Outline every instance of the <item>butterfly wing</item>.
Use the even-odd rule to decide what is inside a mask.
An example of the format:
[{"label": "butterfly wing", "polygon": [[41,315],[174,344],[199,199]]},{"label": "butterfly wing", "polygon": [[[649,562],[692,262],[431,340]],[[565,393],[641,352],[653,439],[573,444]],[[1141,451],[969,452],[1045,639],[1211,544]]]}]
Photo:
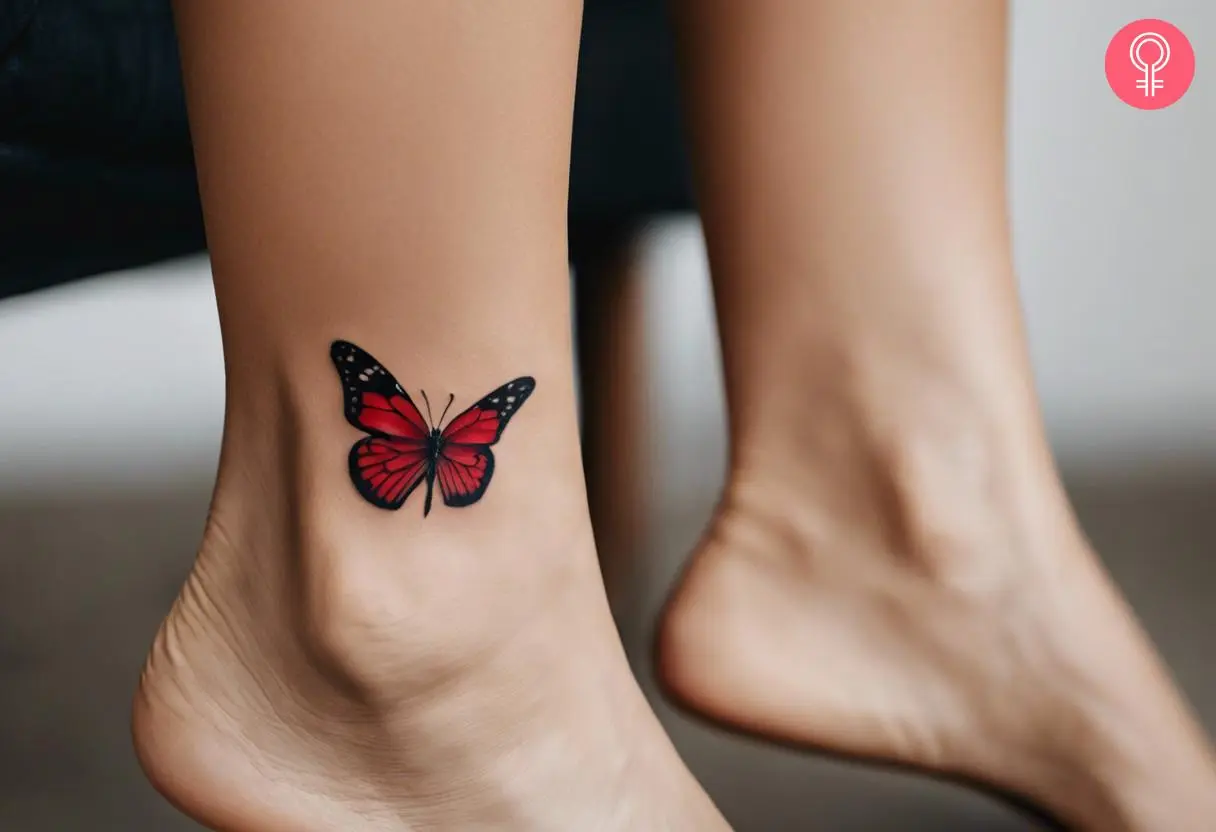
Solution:
[{"label": "butterfly wing", "polygon": [[410,397],[392,375],[367,352],[353,344],[338,340],[331,345],[330,356],[338,372],[343,387],[345,417],[351,425],[375,436],[411,440],[425,445],[429,432],[426,422]]},{"label": "butterfly wing", "polygon": [[510,420],[535,389],[535,380],[530,377],[520,377],[498,388],[455,417],[441,432],[445,444],[483,445],[488,446],[496,443]]},{"label": "butterfly wing", "polygon": [[435,465],[435,473],[445,505],[452,507],[468,506],[476,502],[484,495],[493,474],[495,462],[490,446],[499,440],[509,421],[535,389],[535,379],[522,376],[496,389],[454,418],[443,431],[438,455]]},{"label": "butterfly wing", "polygon": [[426,478],[430,465],[426,445],[411,441],[372,436],[361,440],[352,447],[349,457],[349,468],[352,480],[360,494],[371,503],[380,508],[395,510],[401,507],[407,498]]},{"label": "butterfly wing", "polygon": [[371,435],[355,443],[351,449],[348,462],[352,481],[361,495],[376,507],[397,510],[413,490],[427,478],[431,465],[428,449],[429,428],[413,401],[392,375],[366,351],[346,341],[335,341],[331,346],[330,356],[338,372],[343,388],[345,417],[351,425]]},{"label": "butterfly wing", "polygon": [[445,505],[452,507],[463,507],[475,503],[484,495],[492,476],[495,464],[494,457],[489,447],[460,444],[449,444],[442,447],[435,464],[436,477]]}]

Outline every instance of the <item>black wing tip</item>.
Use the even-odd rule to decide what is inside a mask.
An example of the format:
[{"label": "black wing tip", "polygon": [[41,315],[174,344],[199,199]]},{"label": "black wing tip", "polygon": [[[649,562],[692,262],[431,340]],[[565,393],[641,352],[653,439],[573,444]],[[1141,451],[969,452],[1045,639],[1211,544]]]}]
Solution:
[{"label": "black wing tip", "polygon": [[536,379],[530,376],[521,377],[520,383],[522,387],[520,404],[529,398],[536,389]]},{"label": "black wing tip", "polygon": [[353,353],[354,349],[354,345],[342,340],[336,340],[331,343],[329,354],[331,360],[335,365],[340,367],[347,357]]}]

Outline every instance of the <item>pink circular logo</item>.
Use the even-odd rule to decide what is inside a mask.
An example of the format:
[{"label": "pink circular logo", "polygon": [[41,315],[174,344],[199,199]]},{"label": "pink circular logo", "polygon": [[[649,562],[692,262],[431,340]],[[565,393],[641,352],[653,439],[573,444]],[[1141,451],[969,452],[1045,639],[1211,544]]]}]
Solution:
[{"label": "pink circular logo", "polygon": [[1195,73],[1195,56],[1190,42],[1180,30],[1168,22],[1157,19],[1141,19],[1126,25],[1113,37],[1106,51],[1105,70],[1110,87],[1123,102],[1140,109],[1161,109],[1178,101],[1189,88]]}]

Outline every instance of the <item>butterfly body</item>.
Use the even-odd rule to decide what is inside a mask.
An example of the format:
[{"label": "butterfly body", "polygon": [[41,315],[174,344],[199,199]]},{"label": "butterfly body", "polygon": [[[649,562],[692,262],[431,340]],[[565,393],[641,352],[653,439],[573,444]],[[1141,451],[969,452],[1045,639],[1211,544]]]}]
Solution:
[{"label": "butterfly body", "polygon": [[446,426],[441,425],[447,409],[436,424],[425,418],[396,379],[368,353],[347,341],[334,341],[330,353],[344,388],[344,406],[347,422],[369,435],[353,444],[349,456],[349,470],[354,486],[367,501],[380,508],[397,510],[417,487],[426,482],[424,517],[430,513],[436,483],[447,507],[464,507],[481,500],[493,475],[495,462],[490,446],[497,443],[510,419],[535,389],[535,379],[525,376],[502,385],[453,418]]},{"label": "butterfly body", "polygon": [[441,430],[433,426],[427,438],[425,452],[427,467],[425,472],[426,494],[424,505],[424,516],[429,515],[432,503],[435,476],[442,457],[442,451],[445,441]]}]

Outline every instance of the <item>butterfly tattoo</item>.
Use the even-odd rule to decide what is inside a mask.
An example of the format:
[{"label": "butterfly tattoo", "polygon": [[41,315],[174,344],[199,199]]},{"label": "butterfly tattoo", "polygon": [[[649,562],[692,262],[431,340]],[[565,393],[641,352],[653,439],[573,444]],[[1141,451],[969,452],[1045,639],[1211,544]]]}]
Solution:
[{"label": "butterfly tattoo", "polygon": [[537,382],[526,375],[502,385],[441,426],[456,396],[452,394],[438,422],[434,422],[425,391],[421,391],[427,414],[426,420],[402,385],[371,355],[352,343],[339,340],[332,343],[330,353],[343,387],[345,417],[350,424],[369,435],[353,444],[349,454],[349,472],[356,489],[372,505],[392,511],[400,508],[412,492],[425,482],[424,517],[430,513],[436,481],[446,507],[464,507],[476,503],[486,493],[496,462],[490,447],[498,442],[511,418],[532,394]]}]

